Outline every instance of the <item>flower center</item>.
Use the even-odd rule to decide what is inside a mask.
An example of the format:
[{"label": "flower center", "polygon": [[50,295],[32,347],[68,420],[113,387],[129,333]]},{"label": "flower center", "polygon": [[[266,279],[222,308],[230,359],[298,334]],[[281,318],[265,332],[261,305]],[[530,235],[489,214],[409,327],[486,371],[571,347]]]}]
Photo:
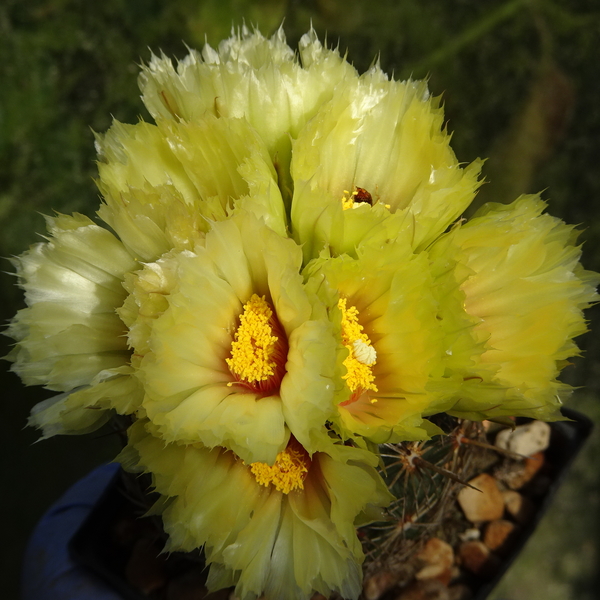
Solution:
[{"label": "flower center", "polygon": [[[343,210],[355,209],[364,204],[367,204],[372,207],[375,203],[370,192],[363,188],[355,186],[352,192],[344,190],[341,201]],[[390,204],[384,204],[384,208],[390,209]]]},{"label": "flower center", "polygon": [[307,475],[311,462],[309,455],[299,442],[292,437],[285,450],[279,453],[273,466],[261,462],[251,463],[250,469],[256,480],[259,484],[267,487],[271,484],[275,486],[276,490],[281,492],[287,494],[296,489],[304,490],[304,481]]},{"label": "flower center", "polygon": [[358,319],[359,315],[358,309],[353,306],[347,307],[347,298],[339,298],[338,307],[342,313],[342,343],[350,353],[343,363],[348,372],[343,377],[351,392],[358,392],[357,396],[365,390],[379,391],[374,382],[375,377],[372,367],[376,364],[377,354],[368,337]]},{"label": "flower center", "polygon": [[284,375],[288,349],[287,340],[280,324],[269,303],[263,297],[253,294],[249,301],[244,305],[240,320],[240,324],[236,331],[231,346],[231,356],[225,360],[238,383],[242,384],[257,392],[268,393],[278,388]]},{"label": "flower center", "polygon": [[363,188],[355,187],[351,193],[345,189],[342,199],[342,204],[343,210],[353,209],[365,203],[371,205],[374,203],[371,194]]}]

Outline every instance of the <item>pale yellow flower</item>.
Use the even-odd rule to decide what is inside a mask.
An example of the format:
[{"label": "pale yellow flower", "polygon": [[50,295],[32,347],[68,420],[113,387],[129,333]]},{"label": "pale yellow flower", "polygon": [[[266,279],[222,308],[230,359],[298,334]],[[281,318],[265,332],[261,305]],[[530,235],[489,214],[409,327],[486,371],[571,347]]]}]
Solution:
[{"label": "pale yellow flower", "polygon": [[140,421],[129,429],[129,444],[120,458],[127,469],[151,472],[156,490],[165,498],[157,506],[169,537],[166,550],[191,550],[203,546],[210,568],[207,585],[212,590],[235,585],[237,596],[243,600],[261,596],[281,600],[302,600],[310,598],[315,590],[328,597],[334,590],[346,598],[357,598],[361,590],[363,554],[355,527],[380,514],[374,509],[389,504],[391,496],[376,470],[377,458],[373,453],[327,440],[319,450],[311,455],[293,438],[278,456],[274,466],[246,463],[229,450],[217,447],[209,449],[197,444],[190,446],[165,443]]},{"label": "pale yellow flower", "polygon": [[126,328],[115,311],[127,295],[121,284],[125,273],[137,267],[134,259],[115,236],[82,215],[60,216],[46,219],[50,236],[47,242],[36,244],[14,262],[28,307],[18,312],[6,332],[17,341],[7,359],[14,362],[12,369],[29,385],[40,385],[64,393],[38,404],[33,410],[30,423],[43,429],[44,438],[59,433],[81,433],[97,428],[110,416],[104,409],[114,407],[123,412],[131,411],[139,395],[135,382],[129,381],[129,352],[126,341]]},{"label": "pale yellow flower", "polygon": [[119,312],[130,330],[129,339],[134,352],[134,362],[145,391],[143,411],[156,426],[165,440],[228,447],[249,462],[260,461],[272,463],[287,443],[290,431],[311,452],[323,426],[334,410],[336,341],[324,307],[305,287],[300,272],[302,257],[301,250],[292,240],[281,237],[249,213],[240,213],[224,221],[217,222],[193,250],[170,254],[129,277],[127,285],[131,295]]},{"label": "pale yellow flower", "polygon": [[445,130],[443,113],[438,99],[430,98],[425,82],[398,82],[389,79],[377,65],[358,78],[347,79],[339,85],[332,99],[322,105],[316,115],[302,130],[294,142],[291,170],[294,186],[292,209],[292,229],[294,237],[303,247],[305,258],[315,257],[325,247],[335,254],[347,253],[355,256],[357,247],[363,242],[378,243],[401,236],[408,238],[414,249],[423,249],[445,230],[470,205],[479,184],[477,177],[482,162],[476,161],[464,169],[460,166],[450,146],[450,137]]},{"label": "pale yellow flower", "polygon": [[408,242],[399,240],[380,247],[365,246],[356,259],[346,255],[331,258],[324,256],[309,263],[304,272],[310,286],[314,286],[328,304],[330,317],[336,326],[340,351],[338,364],[344,384],[337,394],[337,414],[334,421],[342,436],[363,436],[376,443],[423,439],[439,430],[422,418],[431,405],[439,401],[436,381],[441,381],[444,372],[441,360],[443,334],[438,318],[438,305],[433,292],[433,279],[429,267],[429,259],[426,253],[414,254]]},{"label": "pale yellow flower", "polygon": [[284,235],[287,230],[283,202],[277,184],[277,175],[264,143],[244,119],[215,117],[208,115],[191,123],[160,122],[156,125],[141,122],[136,125],[114,124],[105,135],[97,137],[99,179],[97,183],[105,199],[98,214],[115,231],[132,254],[144,261],[153,261],[171,250],[191,249],[199,238],[209,229],[211,221],[224,219],[236,209],[242,207],[263,219],[272,229]]},{"label": "pale yellow flower", "polygon": [[289,174],[291,142],[321,105],[332,96],[338,83],[347,77],[356,77],[356,71],[339,53],[323,46],[312,29],[300,39],[298,55],[287,45],[282,27],[268,40],[257,31],[251,32],[244,27],[238,33],[221,42],[216,50],[206,44],[201,53],[194,50],[175,67],[169,58],[153,56],[139,78],[143,101],[156,121],[173,120],[192,124],[208,114],[220,117],[244,118],[257,132],[266,145],[275,163],[284,195],[288,201],[291,194]]},{"label": "pale yellow flower", "polygon": [[[292,194],[292,227],[294,238],[302,244],[306,260],[316,256],[325,245],[336,253],[353,252],[364,236],[394,237],[402,231],[412,239],[414,247],[424,248],[467,208],[479,184],[477,178],[481,161],[461,169],[450,146],[439,101],[430,97],[425,82],[397,82],[389,79],[377,65],[361,76],[337,51],[325,48],[312,30],[300,39],[298,56],[288,47],[281,29],[270,39],[244,28],[214,49],[206,45],[201,53],[193,51],[175,67],[169,58],[153,56],[140,78],[144,102],[157,123],[193,124],[210,115],[220,118],[240,118],[246,120],[266,145],[276,169],[279,186],[288,209]],[[360,206],[357,211],[342,211],[343,199],[361,187],[373,197],[376,207]]]},{"label": "pale yellow flower", "polygon": [[481,352],[473,355],[474,363],[455,364],[455,371],[461,372],[463,379],[452,413],[469,418],[483,418],[508,415],[519,415],[548,420],[560,418],[561,399],[570,389],[556,378],[569,358],[579,353],[573,339],[587,330],[582,310],[597,298],[594,287],[598,282],[598,275],[584,271],[579,263],[580,248],[575,245],[576,232],[560,220],[542,213],[546,205],[537,196],[523,196],[510,205],[488,205],[467,223],[459,225],[432,246],[431,255],[454,269],[463,299],[465,312],[474,323],[469,335],[482,345]]}]

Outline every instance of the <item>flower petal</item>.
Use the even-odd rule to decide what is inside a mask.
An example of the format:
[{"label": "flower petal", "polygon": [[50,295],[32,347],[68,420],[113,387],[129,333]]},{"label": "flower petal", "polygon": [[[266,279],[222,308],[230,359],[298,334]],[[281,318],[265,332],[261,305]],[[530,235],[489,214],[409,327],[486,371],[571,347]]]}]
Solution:
[{"label": "flower petal", "polygon": [[313,29],[301,38],[299,45],[301,66],[296,55],[286,43],[285,36],[281,28],[268,40],[257,31],[251,32],[244,27],[239,33],[222,42],[216,51],[207,44],[201,53],[193,51],[175,67],[169,58],[153,56],[148,65],[144,67],[140,79],[143,100],[152,116],[157,120],[172,120],[194,122],[208,114],[220,117],[245,118],[264,140],[271,155],[277,163],[282,190],[289,186],[290,136],[295,137],[324,101],[330,97],[337,83],[347,77],[357,77],[354,68],[341,57],[339,52],[323,47]]},{"label": "flower petal", "polygon": [[378,460],[372,453],[328,442],[312,459],[303,489],[286,494],[257,483],[248,466],[224,448],[207,449],[200,446],[164,445],[161,440],[151,435],[140,420],[130,428],[128,449],[122,456],[130,468],[152,472],[155,489],[172,501],[160,504],[166,531],[170,534],[168,550],[189,550],[204,545],[208,562],[213,562],[207,583],[210,589],[236,584],[236,594],[243,599],[259,596],[263,592],[269,597],[281,599],[309,599],[315,589],[327,596],[335,590],[347,598],[357,598],[361,589],[361,563],[363,555],[353,522],[368,505],[386,505],[390,500],[389,492],[372,465]]},{"label": "flower petal", "polygon": [[[461,214],[471,201],[478,186],[477,177],[481,164],[477,161],[465,169],[460,168],[449,143],[450,137],[444,129],[443,114],[438,102],[430,97],[424,82],[393,82],[376,66],[359,78],[346,80],[301,132],[294,144],[291,169],[295,191],[292,206],[292,221],[296,239],[307,246],[305,258],[315,257],[323,247],[329,247],[334,254],[348,253],[354,256],[357,245],[373,236],[380,241],[396,237],[403,231],[409,238],[414,248],[422,249],[444,231],[451,222]],[[342,198],[358,186],[368,192],[374,205],[362,204],[355,210],[342,210]]]},{"label": "flower petal", "polygon": [[466,313],[476,320],[475,333],[485,340],[484,350],[471,370],[465,365],[463,376],[467,380],[460,388],[460,401],[453,408],[453,413],[483,418],[507,415],[519,415],[550,420],[559,417],[560,396],[568,392],[569,387],[556,381],[560,368],[569,357],[578,354],[573,338],[587,330],[581,311],[597,298],[594,287],[598,280],[596,275],[583,271],[579,264],[580,250],[574,243],[573,228],[550,216],[541,214],[546,204],[534,196],[523,196],[510,205],[487,205],[467,224],[455,228],[432,247],[432,255],[449,257],[471,273],[461,283]]},{"label": "flower petal", "polygon": [[[144,409],[166,440],[228,447],[248,462],[274,462],[277,455],[286,445],[290,430],[312,451],[311,433],[320,429],[333,412],[334,385],[327,381],[335,372],[335,353],[329,354],[327,349],[335,349],[335,342],[324,310],[315,296],[305,290],[300,272],[301,251],[293,241],[280,236],[249,213],[241,211],[225,221],[216,222],[193,252],[171,253],[128,278],[127,288],[132,292],[120,312],[131,330],[129,340],[139,365],[138,376],[145,389]],[[242,309],[253,295],[266,298],[271,305],[285,337],[287,355],[279,359],[284,373],[273,390],[263,393],[244,387],[234,375],[228,364]]]},{"label": "flower petal", "polygon": [[[442,376],[441,357],[442,332],[437,319],[437,303],[432,292],[432,281],[427,254],[414,255],[408,243],[394,242],[381,247],[365,246],[357,259],[344,255],[333,258],[322,257],[311,262],[305,269],[305,276],[319,283],[324,300],[328,289],[333,290],[333,301],[329,298],[331,318],[336,320],[340,318],[337,307],[338,297],[346,298],[349,306],[357,308],[360,323],[376,352],[377,360],[372,368],[376,389],[365,390],[362,394],[348,388],[338,396],[338,411],[337,422],[343,435],[363,436],[377,443],[428,438],[427,427],[422,427],[422,416],[431,404],[437,402],[436,386],[430,386]],[[337,364],[344,372],[347,367]]]},{"label": "flower petal", "polygon": [[71,217],[61,216],[47,221],[52,236],[47,243],[39,243],[14,261],[29,307],[19,311],[6,333],[18,341],[8,358],[14,362],[13,368],[27,384],[45,384],[50,390],[69,391],[79,386],[89,384],[100,371],[117,367],[126,363],[129,356],[124,336],[125,328],[115,311],[126,296],[121,284],[125,273],[136,268],[136,263],[114,236],[81,215]]},{"label": "flower petal", "polygon": [[136,255],[145,260],[155,260],[170,249],[191,249],[198,238],[198,233],[208,231],[211,220],[225,219],[232,204],[238,202],[265,219],[268,225],[281,233],[285,232],[285,219],[283,203],[277,185],[277,175],[264,143],[243,118],[220,119],[207,115],[192,123],[162,122],[157,126],[141,122],[136,125],[126,125],[116,122],[104,136],[97,136],[100,179],[98,183],[106,201],[98,213],[120,236]]}]

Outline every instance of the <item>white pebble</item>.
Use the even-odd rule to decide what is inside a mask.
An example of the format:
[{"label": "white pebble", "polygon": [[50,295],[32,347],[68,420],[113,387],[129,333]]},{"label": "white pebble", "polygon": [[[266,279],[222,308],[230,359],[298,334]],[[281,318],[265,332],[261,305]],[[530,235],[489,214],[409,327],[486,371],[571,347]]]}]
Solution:
[{"label": "white pebble", "polygon": [[530,456],[535,453],[543,451],[549,447],[551,428],[547,423],[540,421],[533,421],[525,425],[518,426],[514,430],[508,429],[503,430],[496,435],[495,445],[500,448],[509,450],[518,454],[525,456]]}]

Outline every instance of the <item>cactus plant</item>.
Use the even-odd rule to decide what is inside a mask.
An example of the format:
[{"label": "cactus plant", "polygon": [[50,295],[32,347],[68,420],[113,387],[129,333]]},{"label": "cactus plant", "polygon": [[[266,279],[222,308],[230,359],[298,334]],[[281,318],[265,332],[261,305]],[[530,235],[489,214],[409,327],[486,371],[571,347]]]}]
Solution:
[{"label": "cactus plant", "polygon": [[26,384],[43,384],[60,394],[34,407],[30,420],[45,436],[91,432],[115,414],[128,416],[127,444],[118,458],[129,471],[149,473],[160,498],[153,510],[162,515],[169,551],[203,549],[210,567],[207,584],[211,590],[234,585],[240,597],[309,598],[315,591],[355,599],[360,593],[365,550],[355,527],[378,521],[362,532],[370,569],[390,556],[399,561],[411,546],[397,546],[418,526],[436,527],[454,490],[470,477],[471,447],[481,443],[481,428],[463,421],[520,416],[555,420],[568,387],[556,380],[562,365],[578,351],[572,339],[586,329],[582,310],[595,300],[596,275],[582,270],[573,229],[544,213],[545,204],[536,196],[522,196],[510,205],[486,205],[468,221],[460,219],[478,191],[481,160],[462,167],[451,148],[439,100],[431,97],[424,82],[391,80],[376,64],[361,76],[339,53],[324,46],[311,29],[300,41],[298,57],[287,45],[281,28],[270,40],[244,28],[214,49],[208,46],[174,65],[168,58],[153,56],[139,77],[143,100],[156,123],[114,124],[106,134],[97,136],[102,204],[97,214],[110,230],[78,214],[48,219],[49,238],[14,261],[29,306],[18,313],[7,331],[17,342],[8,359]]}]

